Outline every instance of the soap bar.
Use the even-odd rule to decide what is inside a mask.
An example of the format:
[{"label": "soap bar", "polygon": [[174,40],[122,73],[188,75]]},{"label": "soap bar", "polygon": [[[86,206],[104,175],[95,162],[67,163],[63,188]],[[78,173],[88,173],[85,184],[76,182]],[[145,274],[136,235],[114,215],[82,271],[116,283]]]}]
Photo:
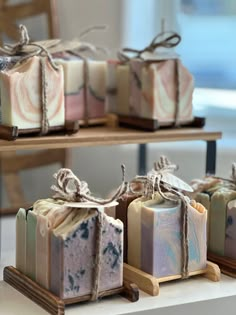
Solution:
[{"label": "soap bar", "polygon": [[[84,61],[80,58],[69,54],[61,58],[55,59],[56,64],[63,66],[65,83],[64,87],[65,101],[65,116],[66,120],[84,120],[86,115],[90,118],[97,118],[104,117],[106,113],[105,104],[105,95],[106,81],[107,67],[105,61],[99,61],[87,60],[87,69],[86,71]],[[87,81],[85,85],[85,78],[87,75]]]},{"label": "soap bar", "polygon": [[[169,201],[164,201],[161,197],[157,195],[154,200],[148,200],[143,197],[134,200],[130,205],[128,209],[128,263],[133,266],[146,272],[156,277],[163,277],[181,274],[182,256],[182,247],[181,243],[182,227],[180,220],[181,218],[181,207],[180,202],[176,203]],[[188,227],[189,261],[188,270],[190,272],[206,268],[206,226],[207,216],[206,209],[202,214],[189,205],[188,210]]]},{"label": "soap bar", "polygon": [[[11,126],[16,126],[21,129],[40,128],[42,119],[42,83],[40,67],[40,57],[34,56],[21,64],[16,66],[11,69],[0,72],[1,97],[2,115],[2,123]],[[58,71],[54,70],[47,59],[45,57],[45,71],[47,107],[47,117],[49,122],[49,126],[63,126],[65,122],[64,97],[64,84],[62,67],[59,67]]]},{"label": "soap bar", "polygon": [[50,233],[51,229],[55,228],[64,221],[67,216],[73,210],[70,208],[65,206],[63,201],[50,199],[43,200],[38,200],[33,206],[33,212],[37,214],[36,237],[36,241],[35,245],[36,249],[35,268],[35,276],[36,282],[46,289],[50,289]]},{"label": "soap bar", "polygon": [[[144,62],[140,60],[131,60],[130,62],[131,80],[130,105],[130,113],[135,116],[146,118],[157,119],[159,123],[163,125],[172,123],[175,119],[175,115],[177,99],[177,89],[179,89],[179,109],[178,122],[188,122],[192,121],[192,98],[194,85],[192,76],[179,60],[165,60],[157,62]],[[177,63],[178,64],[179,78],[177,80],[176,72]]]},{"label": "soap bar", "polygon": [[224,190],[222,191],[217,191],[213,194],[211,198],[210,217],[210,237],[208,245],[209,246],[209,250],[216,254],[224,256],[225,254],[225,242],[226,228],[227,206],[228,202],[232,200],[236,199],[236,191]]},{"label": "soap bar", "polygon": [[85,94],[84,87],[84,74],[83,76],[84,68],[84,64],[83,60],[77,57],[69,56],[59,59],[55,59],[56,64],[61,65],[64,71],[64,84],[65,106],[65,120],[78,120],[83,119],[84,115],[84,107],[85,101],[84,92]]},{"label": "soap bar", "polygon": [[[67,217],[57,228],[52,230],[51,237],[51,291],[61,298],[71,298],[91,294],[93,286],[94,274],[94,268],[96,244],[96,229],[97,211],[94,209],[76,209],[67,216]],[[121,221],[114,219],[103,214],[103,222],[101,254],[101,272],[99,282],[99,291],[103,291],[122,286],[123,278],[123,225]]]},{"label": "soap bar", "polygon": [[236,259],[236,225],[235,227],[236,220],[236,200],[232,200],[228,202],[226,211],[227,215],[226,220],[226,226],[225,245],[225,256],[229,257],[233,259]]},{"label": "soap bar", "polygon": [[20,208],[17,213],[16,218],[16,268],[23,273],[26,273],[26,210],[22,208]]}]

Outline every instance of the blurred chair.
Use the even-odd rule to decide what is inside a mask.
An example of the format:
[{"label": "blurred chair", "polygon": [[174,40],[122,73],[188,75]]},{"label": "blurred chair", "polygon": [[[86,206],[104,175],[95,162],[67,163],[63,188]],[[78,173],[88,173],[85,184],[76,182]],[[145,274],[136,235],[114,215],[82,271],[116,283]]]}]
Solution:
[{"label": "blurred chair", "polygon": [[[54,149],[52,150],[46,150],[20,155],[15,152],[5,152],[0,154],[1,162],[1,167],[3,184],[4,184],[10,206],[7,208],[0,209],[0,214],[14,214],[18,211],[19,207],[27,207],[31,203],[27,203],[25,199],[23,190],[19,175],[21,171],[51,164],[58,163],[63,167],[70,167],[71,163],[70,156],[70,149]],[[0,43],[4,34],[10,38],[17,41],[19,37],[17,21],[28,17],[32,17],[43,14],[46,14],[48,23],[48,37],[53,38],[58,37],[59,30],[58,29],[58,19],[56,11],[56,0],[33,0],[24,4],[24,0],[15,4],[9,4],[9,1],[5,0],[0,0]]]}]

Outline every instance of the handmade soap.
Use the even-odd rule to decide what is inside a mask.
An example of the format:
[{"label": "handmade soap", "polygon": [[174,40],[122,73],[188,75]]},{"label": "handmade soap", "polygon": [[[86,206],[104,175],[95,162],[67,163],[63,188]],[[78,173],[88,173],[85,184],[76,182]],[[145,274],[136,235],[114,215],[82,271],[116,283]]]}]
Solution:
[{"label": "handmade soap", "polygon": [[60,223],[64,221],[67,216],[72,210],[72,209],[64,205],[64,202],[60,200],[47,199],[43,200],[40,200],[34,203],[33,210],[37,214],[36,237],[36,241],[35,246],[36,250],[35,267],[35,276],[36,282],[47,289],[51,288],[50,287],[50,233],[51,229],[56,228]]},{"label": "handmade soap", "polygon": [[20,208],[16,216],[16,268],[23,273],[27,272],[26,271],[26,222],[27,224],[26,217],[26,210],[22,208]]},{"label": "handmade soap", "polygon": [[211,198],[211,202],[210,213],[211,211],[210,220],[210,233],[209,246],[209,250],[219,255],[225,255],[225,240],[226,232],[227,204],[232,200],[236,199],[236,191],[224,190],[220,191],[220,190],[214,193]]},{"label": "handmade soap", "polygon": [[[95,275],[95,270],[94,266],[96,250],[96,231],[97,211],[94,209],[76,209],[67,216],[67,218],[55,229],[53,229],[51,236],[51,291],[61,298],[71,298],[91,294]],[[101,246],[101,272],[99,282],[99,291],[103,291],[122,286],[123,278],[123,225],[121,221],[109,217],[103,213],[103,224]]]},{"label": "handmade soap", "polygon": [[[157,277],[162,277],[181,274],[182,255],[181,234],[182,236],[181,213],[181,207],[180,202],[165,201],[157,194],[153,200],[148,200],[143,197],[136,199],[129,205],[128,212],[128,263],[133,266]],[[202,214],[190,205],[188,207],[188,239],[189,248],[188,250],[189,260],[188,271],[194,271],[206,268],[206,222],[207,218],[206,209]]]},{"label": "handmade soap", "polygon": [[84,92],[85,94],[84,87],[84,77],[83,73],[84,71],[84,64],[83,60],[77,57],[69,56],[59,59],[55,59],[56,64],[61,65],[64,71],[64,84],[65,106],[65,120],[78,120],[83,119],[84,115],[84,107],[85,101]]},{"label": "handmade soap", "polygon": [[87,60],[87,67],[83,59],[71,55],[67,55],[62,58],[55,60],[57,64],[62,65],[64,70],[64,77],[65,83],[64,87],[65,99],[65,114],[66,120],[84,120],[86,114],[88,118],[97,118],[104,117],[106,113],[105,106],[105,96],[107,65],[105,61],[101,61]]},{"label": "handmade soap", "polygon": [[226,225],[225,244],[225,256],[229,257],[233,259],[236,259],[236,225],[235,227],[236,219],[236,200],[232,200],[228,202],[226,212]]},{"label": "handmade soap", "polygon": [[[43,85],[40,68],[40,57],[34,56],[21,64],[16,66],[11,69],[0,72],[1,99],[2,113],[2,123],[11,126],[16,126],[21,129],[40,128],[42,120],[42,87]],[[64,83],[62,66],[57,71],[53,69],[48,60],[45,57],[45,85],[47,116],[49,122],[49,126],[63,126],[65,122],[64,97]]]},{"label": "handmade soap", "polygon": [[174,122],[177,108],[177,119],[179,123],[185,123],[193,121],[192,108],[192,97],[194,85],[192,76],[182,64],[180,60],[173,60],[175,59],[156,61],[146,61],[135,59],[131,59],[128,64],[121,65],[117,65],[116,69],[117,73],[117,106],[116,111],[118,114],[134,116],[150,119],[157,119],[160,125],[167,125]]}]

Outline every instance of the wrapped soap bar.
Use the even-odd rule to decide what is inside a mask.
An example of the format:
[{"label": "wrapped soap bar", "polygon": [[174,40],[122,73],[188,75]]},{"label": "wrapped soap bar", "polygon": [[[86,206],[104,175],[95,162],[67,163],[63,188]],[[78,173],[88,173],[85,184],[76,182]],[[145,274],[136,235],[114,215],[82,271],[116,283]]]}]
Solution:
[{"label": "wrapped soap bar", "polygon": [[[46,96],[45,111],[47,115],[47,119],[50,127],[57,126],[64,126],[65,121],[64,98],[64,90],[63,71],[61,66],[57,70],[53,69],[48,59],[46,58],[35,56],[10,69],[0,72],[1,95],[2,117],[2,124],[10,126],[16,126],[20,129],[25,129],[40,128],[42,124],[42,114],[43,110],[42,106],[42,89],[45,89]],[[43,79],[41,74],[41,60],[44,60],[45,70]]]},{"label": "wrapped soap bar", "polygon": [[226,256],[232,258],[236,258],[234,247],[236,243],[234,239],[234,232],[235,228],[233,222],[234,214],[235,210],[234,205],[236,198],[236,186],[232,180],[222,179],[217,178],[213,176],[214,177],[207,177],[202,180],[196,180],[192,181],[192,186],[195,191],[195,199],[206,204],[204,206],[208,206],[209,212],[208,221],[209,219],[208,230],[208,247],[209,251],[218,255],[222,256]]},{"label": "wrapped soap bar", "polygon": [[65,83],[64,87],[65,99],[65,114],[66,120],[80,120],[97,118],[101,118],[106,115],[105,102],[105,93],[107,69],[106,62],[104,61],[87,60],[85,61],[78,57],[67,54],[66,56],[55,60],[56,63],[63,66]]},{"label": "wrapped soap bar", "polygon": [[[136,199],[129,205],[128,212],[128,263],[133,266],[159,278],[168,276],[181,274],[182,270],[182,259],[183,251],[181,241],[182,236],[181,213],[181,205],[179,201],[174,202],[165,200],[157,193],[152,201],[144,197]],[[207,212],[203,206],[203,213],[201,213],[189,204],[187,209],[188,213],[188,254],[189,258],[188,269],[189,272],[205,269],[206,265],[206,232]]]},{"label": "wrapped soap bar", "polygon": [[[72,298],[92,293],[94,283],[95,271],[96,239],[97,218],[98,214],[96,209],[75,209],[57,228],[52,230],[51,241],[51,291],[61,298]],[[123,282],[123,225],[120,220],[116,220],[102,213],[103,226],[101,242],[101,271],[99,281],[99,292],[119,287],[121,287]]]}]

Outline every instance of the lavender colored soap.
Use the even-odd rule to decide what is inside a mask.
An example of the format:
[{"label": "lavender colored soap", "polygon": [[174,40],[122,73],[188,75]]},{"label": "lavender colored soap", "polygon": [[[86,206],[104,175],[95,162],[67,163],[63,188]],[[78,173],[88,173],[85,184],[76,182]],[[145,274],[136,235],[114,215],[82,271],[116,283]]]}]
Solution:
[{"label": "lavender colored soap", "polygon": [[[51,238],[51,291],[61,298],[71,298],[81,296],[92,293],[95,268],[94,269],[96,245],[97,211],[94,209],[76,209],[70,213],[62,224],[52,231]],[[116,220],[102,213],[103,219],[102,240],[101,246],[101,272],[99,282],[99,291],[104,291],[122,286],[123,280],[123,225],[120,220]]]},{"label": "lavender colored soap", "polygon": [[[140,198],[133,201],[130,205],[128,211],[128,263],[133,266],[159,278],[168,276],[181,274],[182,256],[182,250],[181,239],[182,235],[181,212],[181,207],[180,202],[176,203],[162,200],[163,199],[156,195],[155,200],[145,200],[145,198]],[[188,226],[189,262],[188,271],[194,271],[206,268],[206,222],[207,216],[205,210],[202,214],[189,205],[188,210]]]}]

